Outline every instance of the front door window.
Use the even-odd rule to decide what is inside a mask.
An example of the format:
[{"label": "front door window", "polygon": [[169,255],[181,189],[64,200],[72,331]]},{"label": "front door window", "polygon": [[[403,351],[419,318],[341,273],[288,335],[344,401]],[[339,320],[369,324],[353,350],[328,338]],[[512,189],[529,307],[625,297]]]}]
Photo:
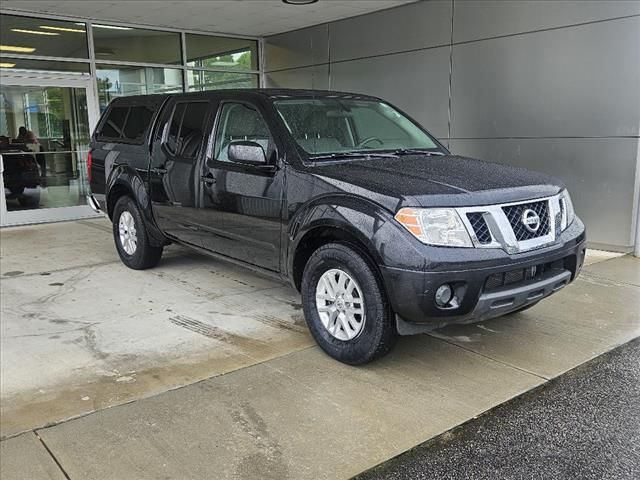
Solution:
[{"label": "front door window", "polygon": [[220,118],[216,136],[214,158],[219,161],[228,162],[228,150],[231,143],[236,140],[252,141],[261,145],[266,155],[270,154],[272,149],[270,133],[265,121],[260,114],[253,106],[243,103],[225,103],[220,113]]}]

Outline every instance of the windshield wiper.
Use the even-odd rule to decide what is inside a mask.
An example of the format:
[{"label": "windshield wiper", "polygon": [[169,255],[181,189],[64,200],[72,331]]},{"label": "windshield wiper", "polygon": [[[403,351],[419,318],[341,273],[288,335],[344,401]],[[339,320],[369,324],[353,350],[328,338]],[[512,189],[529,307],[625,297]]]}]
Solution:
[{"label": "windshield wiper", "polygon": [[412,148],[405,148],[401,149],[396,149],[393,153],[397,155],[402,155],[421,154],[431,156],[444,156],[445,153],[438,151],[420,149]]},{"label": "windshield wiper", "polygon": [[399,156],[394,153],[387,153],[365,152],[342,152],[338,153],[333,153],[329,154],[321,155],[310,156],[309,159],[314,161],[317,160],[333,159],[354,158],[362,158],[366,159],[375,158],[396,158]]}]

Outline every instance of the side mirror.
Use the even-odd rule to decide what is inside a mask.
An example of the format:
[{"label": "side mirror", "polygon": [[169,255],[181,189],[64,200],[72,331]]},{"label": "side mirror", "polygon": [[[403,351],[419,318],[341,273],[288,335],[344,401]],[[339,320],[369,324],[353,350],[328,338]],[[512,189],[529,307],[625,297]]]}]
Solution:
[{"label": "side mirror", "polygon": [[233,162],[250,165],[259,166],[266,165],[267,162],[266,155],[262,146],[256,142],[250,141],[232,141],[228,148],[228,159]]}]

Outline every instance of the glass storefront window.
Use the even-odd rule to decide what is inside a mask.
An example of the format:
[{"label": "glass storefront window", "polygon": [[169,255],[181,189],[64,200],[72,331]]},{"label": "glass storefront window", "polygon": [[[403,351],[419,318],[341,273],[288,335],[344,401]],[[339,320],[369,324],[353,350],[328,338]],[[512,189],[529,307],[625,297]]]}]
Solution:
[{"label": "glass storefront window", "polygon": [[88,58],[87,36],[85,23],[64,21],[9,15],[0,15],[0,52],[4,54],[12,54],[65,57],[74,58]]},{"label": "glass storefront window", "polygon": [[187,73],[189,87],[188,88],[189,91],[199,91],[223,89],[256,88],[258,85],[258,75],[254,74],[248,74],[229,72],[218,72],[199,70],[189,70]]},{"label": "glass storefront window", "polygon": [[[86,204],[84,198],[88,190],[86,175],[86,158],[92,125],[97,119],[97,109],[103,110],[113,98],[122,96],[259,87],[258,44],[257,40],[166,31],[100,22],[88,23],[79,19],[60,20],[25,16],[21,14],[0,14],[0,130],[0,155],[5,169],[0,184],[4,188],[7,210],[28,210],[12,216],[11,222],[31,221],[43,215],[34,209],[57,207],[74,207]],[[58,210],[52,215],[76,215],[76,208]],[[94,53],[90,55],[87,40],[93,36]],[[125,133],[137,139],[140,133],[134,129]],[[2,219],[7,211],[2,201]],[[99,95],[94,97],[94,87]]]},{"label": "glass storefront window", "polygon": [[171,64],[182,64],[181,55],[180,34],[175,32],[167,32],[101,24],[92,24],[95,55],[96,60],[111,61],[124,61],[146,63]]},{"label": "glass storefront window", "polygon": [[165,93],[183,92],[182,70],[178,69],[129,66],[116,66],[98,65],[96,71],[99,100],[101,111],[114,98],[124,96]]},{"label": "glass storefront window", "polygon": [[190,34],[185,34],[186,46],[187,65],[191,67],[222,69],[257,70],[257,42],[253,40]]},{"label": "glass storefront window", "polygon": [[0,71],[11,69],[14,70],[25,70],[50,71],[70,73],[89,74],[90,70],[89,63],[77,62],[67,62],[51,60],[43,60],[21,59],[3,56],[0,55]]},{"label": "glass storefront window", "polygon": [[3,180],[7,211],[84,205],[88,189],[86,178],[86,157],[90,139],[86,92],[85,88],[2,85],[0,92],[0,153],[4,167]]}]

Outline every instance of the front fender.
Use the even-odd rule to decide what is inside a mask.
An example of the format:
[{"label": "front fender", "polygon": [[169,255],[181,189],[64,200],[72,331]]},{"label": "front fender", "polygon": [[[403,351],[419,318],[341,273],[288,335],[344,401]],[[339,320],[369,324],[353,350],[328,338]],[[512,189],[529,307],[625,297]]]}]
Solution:
[{"label": "front fender", "polygon": [[421,259],[413,237],[393,218],[393,214],[379,205],[367,199],[345,195],[332,195],[315,199],[299,209],[289,223],[288,237],[287,268],[289,278],[293,278],[293,274],[295,253],[301,241],[314,230],[322,228],[336,228],[356,238],[367,250],[374,261],[381,266],[392,266],[397,268],[424,269],[424,260],[419,260],[419,265],[415,264],[417,259]]},{"label": "front fender", "polygon": [[121,195],[126,194],[132,197],[136,202],[143,216],[150,243],[154,246],[163,246],[169,243],[167,239],[157,226],[153,214],[152,206],[145,182],[139,171],[126,164],[115,164],[111,170],[107,182],[107,213],[112,219],[113,209],[117,200]]}]

